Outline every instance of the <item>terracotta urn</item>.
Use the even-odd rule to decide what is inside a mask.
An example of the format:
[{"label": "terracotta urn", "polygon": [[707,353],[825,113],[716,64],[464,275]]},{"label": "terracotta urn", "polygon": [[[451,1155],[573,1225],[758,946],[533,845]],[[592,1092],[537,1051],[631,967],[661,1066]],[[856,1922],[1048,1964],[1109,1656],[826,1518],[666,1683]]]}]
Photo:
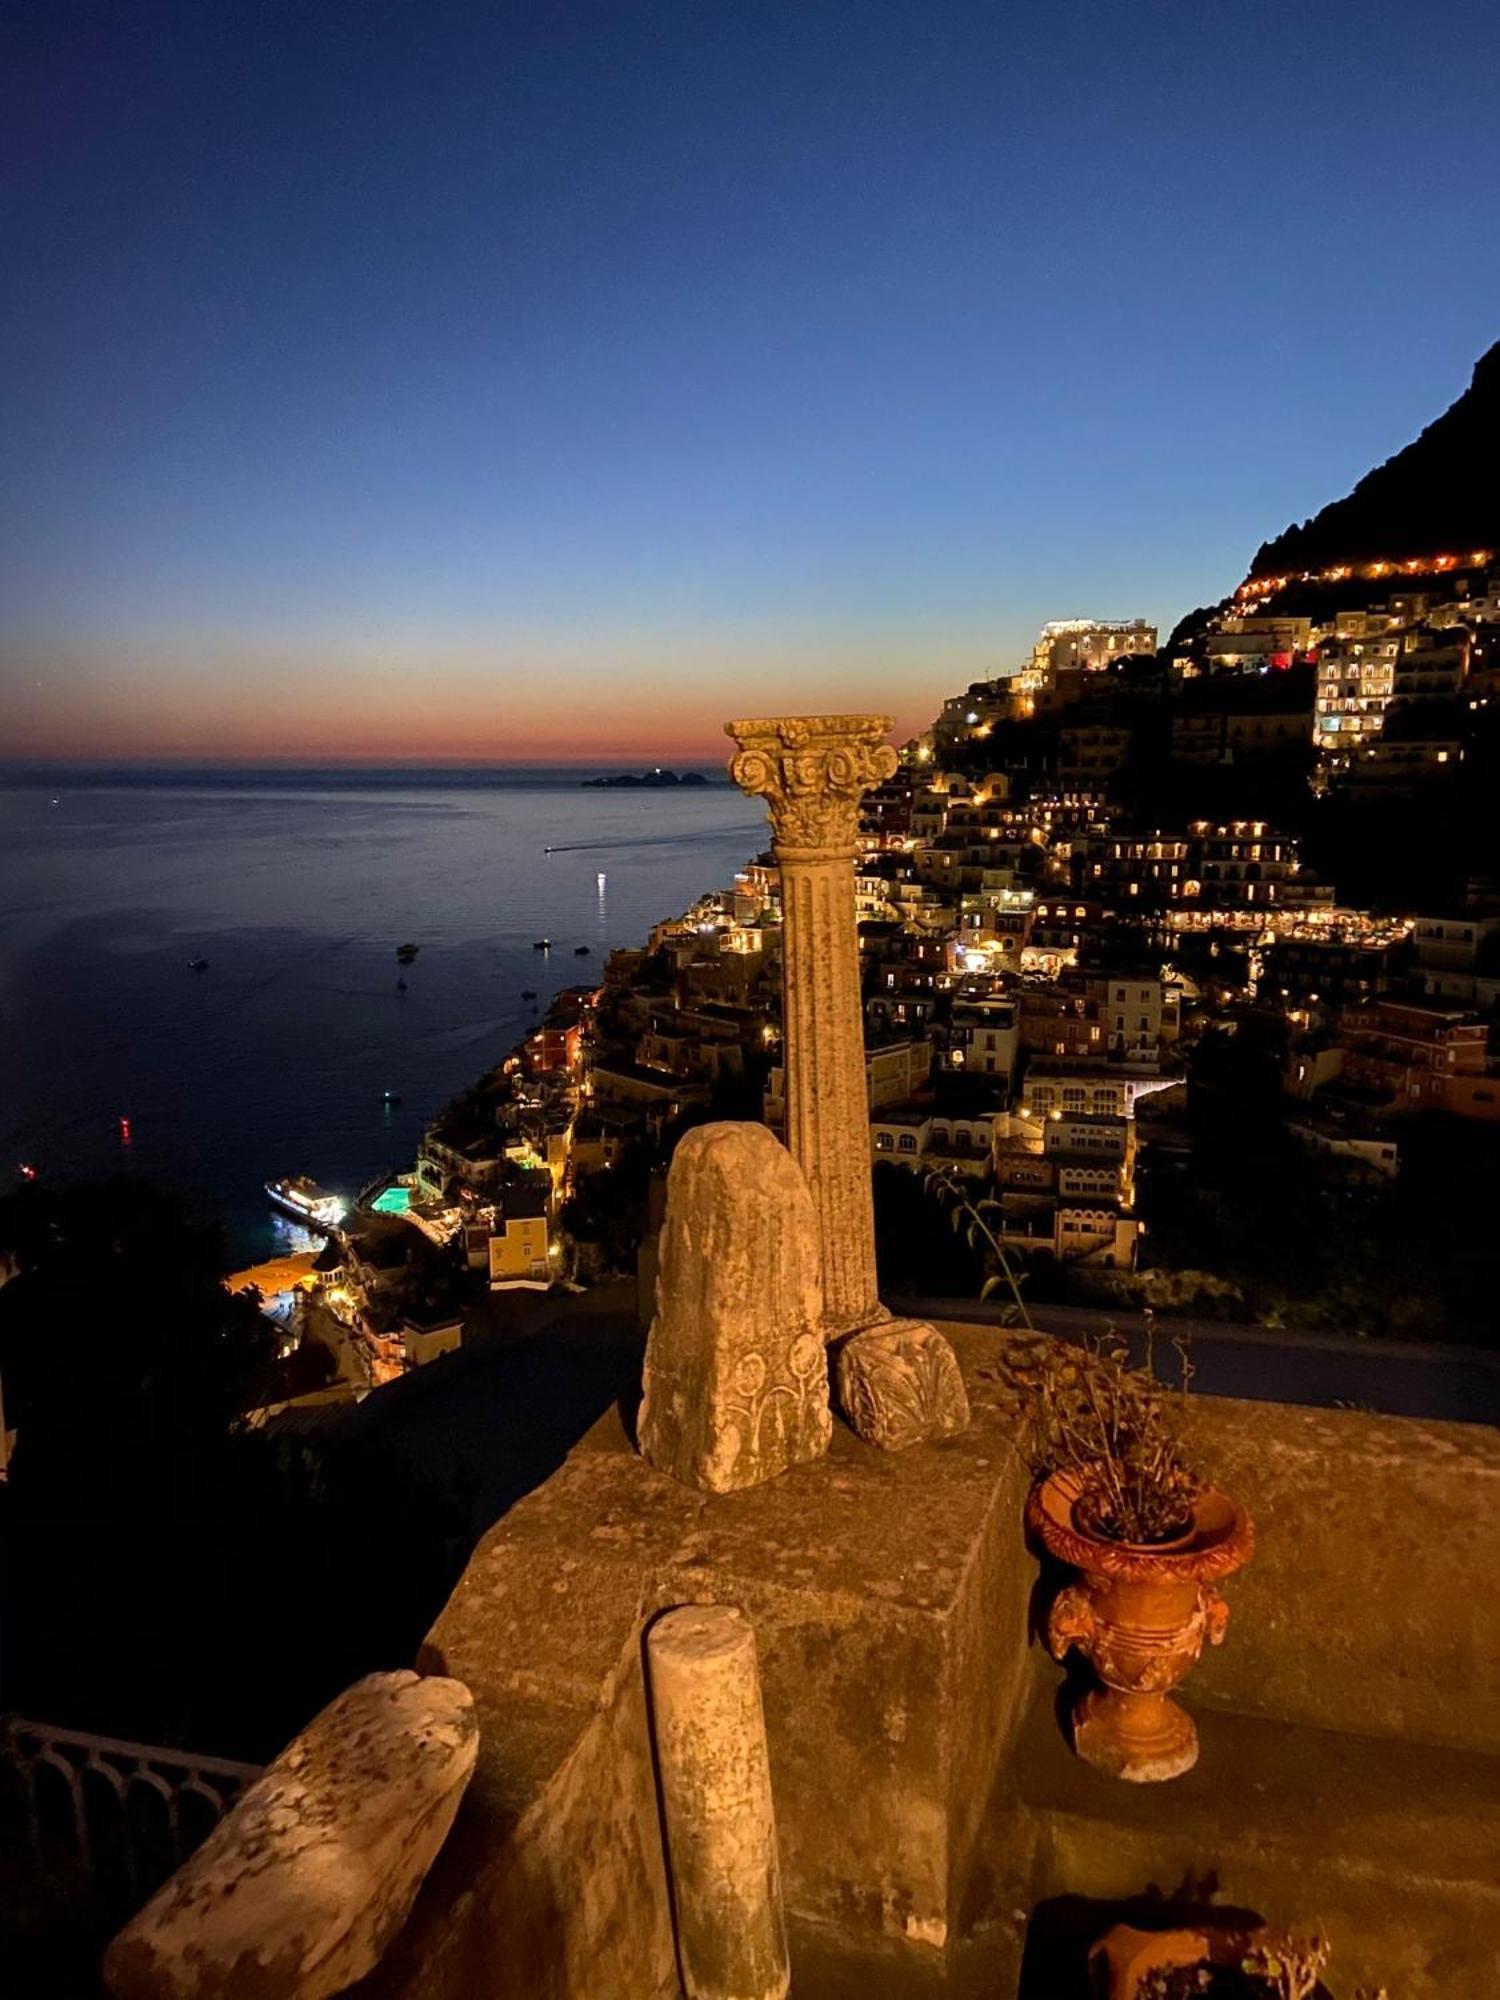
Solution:
[{"label": "terracotta urn", "polygon": [[1259,1933],[1255,1928],[1207,1928],[1146,1931],[1124,1923],[1116,1925],[1089,1949],[1089,1965],[1097,1986],[1102,1974],[1106,2000],[1138,2000],[1155,1991],[1174,1973],[1198,1972],[1199,1980],[1180,1982],[1184,1994],[1207,1989],[1210,1970],[1241,1968]]},{"label": "terracotta urn", "polygon": [[1108,1981],[1107,2000],[1140,2000],[1144,1989],[1163,1974],[1200,1967],[1209,1962],[1210,1940],[1205,1932],[1183,1930],[1148,1932],[1126,1924],[1116,1925],[1090,1948],[1089,1967],[1101,1969]]},{"label": "terracotta urn", "polygon": [[1089,1663],[1101,1686],[1084,1693],[1073,1709],[1074,1745],[1081,1757],[1109,1775],[1140,1783],[1168,1780],[1191,1769],[1198,1756],[1197,1732],[1189,1714],[1170,1697],[1202,1652],[1203,1643],[1221,1644],[1230,1613],[1216,1585],[1251,1559],[1254,1529],[1246,1513],[1225,1494],[1208,1488],[1193,1502],[1190,1524],[1172,1541],[1138,1545],[1105,1539],[1087,1526],[1089,1484],[1085,1476],[1071,1471],[1053,1474],[1034,1487],[1027,1504],[1027,1525],[1054,1557],[1081,1572],[1079,1581],[1063,1589],[1051,1607],[1047,1629],[1048,1651],[1060,1661],[1075,1647]]}]

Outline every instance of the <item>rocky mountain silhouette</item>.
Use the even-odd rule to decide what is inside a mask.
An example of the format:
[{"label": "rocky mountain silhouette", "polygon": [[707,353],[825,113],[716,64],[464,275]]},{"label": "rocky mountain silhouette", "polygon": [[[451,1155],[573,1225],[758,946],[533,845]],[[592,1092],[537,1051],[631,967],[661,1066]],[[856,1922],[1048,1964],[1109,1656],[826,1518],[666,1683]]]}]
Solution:
[{"label": "rocky mountain silhouette", "polygon": [[1279,576],[1344,564],[1500,549],[1500,345],[1500,340],[1477,362],[1469,388],[1415,440],[1368,474],[1345,496],[1261,546],[1251,567],[1250,576]]}]

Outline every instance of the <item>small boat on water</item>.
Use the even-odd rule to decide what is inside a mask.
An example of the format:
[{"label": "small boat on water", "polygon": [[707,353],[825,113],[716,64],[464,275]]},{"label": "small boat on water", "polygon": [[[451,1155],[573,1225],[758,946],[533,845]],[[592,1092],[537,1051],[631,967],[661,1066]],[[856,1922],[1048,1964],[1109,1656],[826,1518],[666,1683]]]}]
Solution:
[{"label": "small boat on water", "polygon": [[265,1191],[274,1206],[304,1226],[326,1232],[336,1227],[345,1214],[347,1205],[342,1199],[323,1190],[312,1180],[303,1175],[265,1182]]},{"label": "small boat on water", "polygon": [[388,1089],[383,1094],[383,1100],[386,1105],[391,1107],[398,1106],[402,1101],[400,1092]]},{"label": "small boat on water", "polygon": [[396,955],[398,962],[402,965],[411,965],[418,954],[420,948],[417,944],[409,942],[396,947]]},{"label": "small boat on water", "polygon": [[552,947],[550,938],[543,938],[534,941],[532,946],[533,950],[544,952],[550,952]]},{"label": "small boat on water", "polygon": [[581,956],[590,955],[590,948],[586,945],[580,945],[575,948],[575,956]]},{"label": "small boat on water", "polygon": [[520,996],[523,1000],[532,1001],[536,1000],[538,997],[537,991],[530,989],[522,989]]},{"label": "small boat on water", "polygon": [[188,968],[196,973],[200,973],[207,970],[209,962],[205,958],[196,957],[188,961]]}]

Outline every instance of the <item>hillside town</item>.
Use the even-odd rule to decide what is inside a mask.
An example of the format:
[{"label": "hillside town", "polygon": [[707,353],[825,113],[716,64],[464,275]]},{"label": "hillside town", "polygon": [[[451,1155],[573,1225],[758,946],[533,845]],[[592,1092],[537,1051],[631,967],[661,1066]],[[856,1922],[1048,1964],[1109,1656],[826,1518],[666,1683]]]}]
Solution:
[{"label": "hillside town", "polygon": [[1493,8],[876,5],[65,4],[6,15],[0,788],[0,2000],[1500,2000],[1500,308]]},{"label": "hillside town", "polygon": [[[1268,1144],[1336,1225],[1397,1182],[1409,1133],[1477,1128],[1500,1120],[1500,1069],[1491,1046],[1500,993],[1500,882],[1481,866],[1417,899],[1350,897],[1376,830],[1459,815],[1467,759],[1487,752],[1500,667],[1500,564],[1479,552],[1250,580],[1222,605],[1185,619],[1165,643],[1143,618],[1049,622],[1024,663],[956,694],[865,801],[855,875],[870,1142],[884,1282],[950,1293],[972,1288],[984,1271],[911,1250],[912,1192],[939,1183],[993,1203],[995,1249],[1036,1298],[1250,1314],[1225,1258],[1212,1154],[1228,1138],[1244,1165]],[[600,984],[562,989],[520,1043],[431,1121],[411,1169],[368,1190],[295,1284],[289,1320],[323,1347],[312,1397],[342,1399],[449,1351],[503,1310],[505,1295],[629,1276],[651,1228],[672,1144],[691,1125],[726,1115],[783,1127],[780,881],[769,851],[606,964]],[[1249,1135],[1246,1104],[1273,1128]]]}]

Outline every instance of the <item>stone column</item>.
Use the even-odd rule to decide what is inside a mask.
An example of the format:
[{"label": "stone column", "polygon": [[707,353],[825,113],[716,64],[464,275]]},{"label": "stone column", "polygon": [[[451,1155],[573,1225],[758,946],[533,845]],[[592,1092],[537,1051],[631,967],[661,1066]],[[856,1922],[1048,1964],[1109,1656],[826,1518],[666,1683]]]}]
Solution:
[{"label": "stone column", "polygon": [[884,739],[894,724],[879,714],[737,720],[725,726],[740,748],[729,767],[736,785],[767,800],[781,880],[783,923],[783,1011],[788,1147],[807,1178],[816,1208],[821,1239],[828,1332],[831,1338],[868,1325],[882,1317],[877,1295],[869,1122],[854,892],[859,806],[864,791],[894,773],[898,755]]},{"label": "stone column", "polygon": [[681,1975],[688,2000],[784,2000],[791,1986],[762,1700],[753,1628],[737,1606],[685,1605],[664,1614],[649,1629],[646,1642],[653,1722]]}]

